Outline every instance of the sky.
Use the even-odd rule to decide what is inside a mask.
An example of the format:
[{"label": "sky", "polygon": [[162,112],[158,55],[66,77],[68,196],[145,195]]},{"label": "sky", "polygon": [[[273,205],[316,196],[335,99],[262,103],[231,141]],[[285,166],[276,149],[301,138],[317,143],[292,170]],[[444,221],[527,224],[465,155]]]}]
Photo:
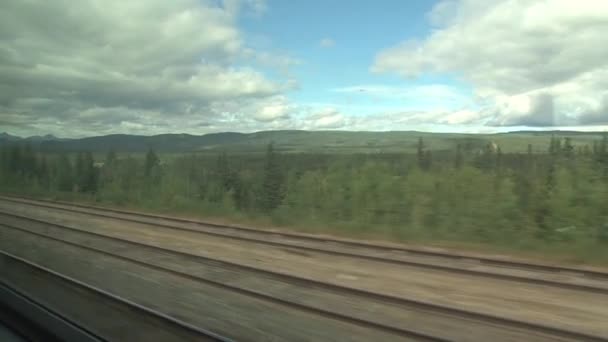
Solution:
[{"label": "sky", "polygon": [[3,0],[0,4],[0,131],[22,136],[51,134],[62,137],[78,137],[119,133],[150,135],[166,133],[201,134],[228,131],[248,132],[281,129],[381,131],[396,130],[485,133],[530,129],[608,130],[608,1],[588,0],[416,0],[334,1],[240,0],[27,0]]}]

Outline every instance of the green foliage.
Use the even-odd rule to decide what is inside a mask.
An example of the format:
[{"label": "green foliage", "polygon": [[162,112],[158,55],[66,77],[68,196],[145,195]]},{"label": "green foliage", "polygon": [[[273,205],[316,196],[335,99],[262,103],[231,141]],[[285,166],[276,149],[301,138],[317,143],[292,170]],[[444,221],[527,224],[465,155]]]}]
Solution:
[{"label": "green foliage", "polygon": [[155,168],[157,168],[160,163],[160,160],[157,155],[153,149],[149,149],[146,155],[144,167],[144,176],[147,177],[151,177],[153,173]]},{"label": "green foliage", "polygon": [[67,192],[72,191],[73,185],[74,173],[72,165],[66,154],[61,154],[55,164],[54,173],[53,177],[56,181],[56,190],[63,192]]},{"label": "green foliage", "polygon": [[92,153],[82,152],[74,155],[42,153],[31,147],[16,144],[0,148],[0,184],[4,190],[92,199],[99,201],[154,210],[188,211],[207,215],[256,220],[309,229],[326,226],[341,234],[382,237],[401,240],[445,241],[488,244],[497,247],[571,251],[583,257],[608,259],[608,216],[605,211],[608,198],[608,136],[590,142],[578,153],[574,146],[582,146],[576,140],[553,136],[544,145],[522,144],[520,153],[506,152],[499,142],[488,142],[471,138],[455,139],[448,150],[432,150],[422,136],[410,145],[416,149],[409,153],[339,154],[315,153],[290,154],[278,152],[276,144],[267,144],[265,155],[221,153],[216,154],[158,155],[151,149],[144,155],[120,155],[113,151],[97,157],[104,163],[95,163]]},{"label": "green foliage", "polygon": [[260,200],[260,208],[265,211],[269,212],[279,207],[284,197],[284,178],[280,163],[277,154],[274,150],[274,144],[270,143],[267,148],[261,192],[259,200]]}]

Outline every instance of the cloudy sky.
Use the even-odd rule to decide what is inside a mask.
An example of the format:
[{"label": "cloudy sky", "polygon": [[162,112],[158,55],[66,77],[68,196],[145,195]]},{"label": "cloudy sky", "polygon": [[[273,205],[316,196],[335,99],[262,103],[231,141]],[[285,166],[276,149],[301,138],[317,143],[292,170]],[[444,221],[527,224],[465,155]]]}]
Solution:
[{"label": "cloudy sky", "polygon": [[4,0],[0,2],[0,130],[19,135],[48,134],[71,137],[117,133],[152,134],[175,132],[198,134],[223,131],[251,131],[279,129],[403,130],[490,132],[524,129],[551,129],[608,130],[608,0],[473,0],[419,1],[387,0],[363,1],[203,0]]}]

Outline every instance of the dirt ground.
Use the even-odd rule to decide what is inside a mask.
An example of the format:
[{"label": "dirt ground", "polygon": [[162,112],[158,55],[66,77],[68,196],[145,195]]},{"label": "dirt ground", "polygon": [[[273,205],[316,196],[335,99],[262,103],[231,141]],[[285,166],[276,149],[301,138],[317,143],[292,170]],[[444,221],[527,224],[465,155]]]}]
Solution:
[{"label": "dirt ground", "polygon": [[608,337],[608,305],[608,296],[544,286],[436,271],[372,261],[367,261],[312,252],[305,252],[292,248],[284,248],[252,243],[240,243],[233,240],[194,233],[172,231],[164,228],[80,214],[69,214],[63,211],[37,208],[0,202],[0,210],[62,224],[145,243],[174,249],[194,254],[331,282],[335,284],[466,309],[526,321],[539,322],[576,331],[583,331]]}]

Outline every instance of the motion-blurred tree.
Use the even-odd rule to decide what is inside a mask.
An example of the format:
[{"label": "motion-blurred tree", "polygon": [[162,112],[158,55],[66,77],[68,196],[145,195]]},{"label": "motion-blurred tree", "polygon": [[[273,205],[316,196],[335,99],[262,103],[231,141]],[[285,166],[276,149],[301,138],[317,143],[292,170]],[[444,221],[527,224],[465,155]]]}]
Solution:
[{"label": "motion-blurred tree", "polygon": [[260,203],[261,208],[267,212],[276,209],[282,202],[284,194],[284,178],[280,163],[277,154],[274,150],[274,142],[268,143],[265,159],[264,174],[261,192]]},{"label": "motion-blurred tree", "polygon": [[68,157],[65,153],[61,153],[58,158],[56,165],[56,169],[55,173],[56,181],[55,179],[57,190],[65,192],[72,191],[74,182],[74,172],[73,167]]},{"label": "motion-blurred tree", "polygon": [[153,171],[155,167],[156,167],[160,164],[160,160],[155,152],[152,148],[150,148],[147,153],[146,155],[144,167],[144,177],[148,177],[152,176]]}]

